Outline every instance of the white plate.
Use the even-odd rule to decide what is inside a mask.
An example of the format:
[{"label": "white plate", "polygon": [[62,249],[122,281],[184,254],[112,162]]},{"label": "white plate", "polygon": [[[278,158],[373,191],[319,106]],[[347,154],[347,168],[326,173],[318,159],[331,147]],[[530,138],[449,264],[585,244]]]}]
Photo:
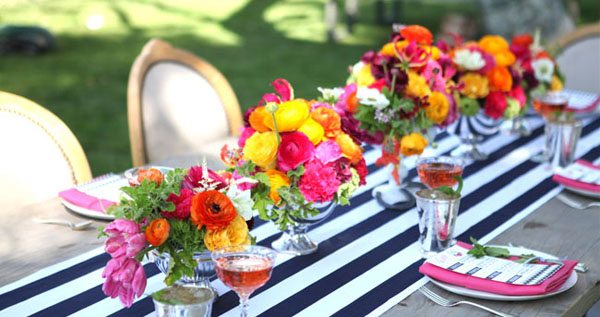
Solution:
[{"label": "white plate", "polygon": [[115,217],[114,216],[109,214],[103,213],[99,211],[87,209],[83,207],[74,205],[63,199],[61,199],[62,204],[70,211],[85,217],[99,220],[110,221],[115,219]]},{"label": "white plate", "polygon": [[[551,293],[537,295],[515,296],[497,294],[476,290],[470,289],[463,287],[442,282],[429,277],[429,280],[441,288],[452,293],[469,297],[489,300],[504,301],[523,301],[539,299],[553,296],[564,292],[573,287],[576,283],[578,278],[577,274],[574,270],[563,285],[557,290]],[[534,250],[532,250],[522,247],[492,245],[494,246],[508,249],[510,253],[516,255],[533,253],[534,255],[549,259],[557,259],[557,257],[549,254]]]},{"label": "white plate", "polygon": [[563,184],[564,188],[568,190],[581,195],[586,196],[591,198],[600,199],[600,192],[595,192],[577,188],[573,187],[570,187]]}]

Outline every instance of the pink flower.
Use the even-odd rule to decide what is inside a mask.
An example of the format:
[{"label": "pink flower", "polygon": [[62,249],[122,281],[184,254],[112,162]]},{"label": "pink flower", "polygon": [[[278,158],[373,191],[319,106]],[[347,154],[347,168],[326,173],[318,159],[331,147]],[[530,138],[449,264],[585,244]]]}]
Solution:
[{"label": "pink flower", "polygon": [[439,63],[432,59],[428,61],[423,70],[422,75],[427,81],[431,85],[432,90],[442,92],[446,91],[446,81],[444,78],[442,68]]},{"label": "pink flower", "polygon": [[339,145],[335,141],[330,140],[322,142],[318,145],[315,151],[315,155],[321,162],[326,164],[338,160],[342,155],[342,153]]},{"label": "pink flower", "polygon": [[487,96],[484,107],[484,113],[488,116],[494,119],[498,119],[502,117],[507,107],[507,103],[505,95],[501,92],[495,91],[497,92],[492,92]]},{"label": "pink flower", "polygon": [[146,246],[146,242],[144,233],[141,233],[139,225],[133,221],[124,219],[116,219],[107,226],[103,231],[109,236],[105,242],[105,251],[114,258],[124,256],[133,257],[142,250]]},{"label": "pink flower", "polygon": [[[203,166],[192,166],[182,182],[182,188],[193,189],[200,186],[200,182],[204,179],[203,176]],[[208,178],[217,184],[216,189],[222,189],[227,186],[226,182],[220,175],[209,169],[208,172]]]},{"label": "pink flower", "polygon": [[356,94],[357,90],[357,85],[353,83],[344,87],[344,92],[340,95],[336,104],[336,108],[346,110],[350,110],[351,107],[348,106],[348,101],[350,97]]},{"label": "pink flower", "polygon": [[341,158],[337,160],[327,164],[329,166],[333,168],[337,176],[337,178],[340,182],[341,183],[345,183],[351,180],[352,176],[352,173],[350,169],[350,162],[347,158],[341,157]]},{"label": "pink flower", "polygon": [[446,93],[444,93],[449,101],[449,110],[448,114],[446,118],[440,125],[441,127],[445,127],[451,124],[457,120],[459,115],[458,109],[456,101],[450,94]]},{"label": "pink flower", "polygon": [[249,127],[245,127],[242,131],[240,137],[238,141],[238,146],[241,148],[243,148],[247,139],[251,136],[256,132],[253,128]]},{"label": "pink flower", "polygon": [[299,181],[299,190],[309,202],[327,202],[332,200],[340,184],[334,169],[331,167],[326,165],[315,159],[310,161],[304,165],[305,171]]},{"label": "pink flower", "polygon": [[526,96],[524,91],[522,87],[520,86],[515,86],[508,94],[509,96],[518,101],[520,106],[521,106],[521,109],[525,106],[526,102]]},{"label": "pink flower", "polygon": [[360,178],[360,182],[359,185],[361,186],[366,185],[366,177],[368,173],[368,169],[364,158],[363,157],[360,161],[352,166],[353,167],[355,168]]},{"label": "pink flower", "polygon": [[124,306],[131,307],[134,297],[140,297],[143,293],[146,287],[147,279],[143,267],[140,262],[132,258],[124,257],[117,258],[114,258],[109,261],[102,274],[102,278],[106,278],[102,288],[104,293],[111,298],[115,298],[118,296]]},{"label": "pink flower", "polygon": [[190,214],[191,202],[194,192],[190,189],[185,188],[181,190],[179,195],[174,194],[170,194],[166,201],[171,202],[175,205],[175,210],[170,212],[168,211],[163,211],[162,214],[165,218],[172,218],[183,219],[188,218]]},{"label": "pink flower", "polygon": [[286,172],[295,168],[311,159],[314,154],[314,145],[304,133],[298,132],[282,133],[281,142],[277,155],[277,163],[279,170]]},{"label": "pink flower", "polygon": [[[258,185],[258,183],[244,182],[241,182],[237,183],[238,190],[239,189],[243,191],[252,189]],[[234,170],[234,172],[232,174],[233,179],[236,180],[243,178],[244,177],[240,175],[237,170]],[[256,173],[250,173],[253,175]]]}]

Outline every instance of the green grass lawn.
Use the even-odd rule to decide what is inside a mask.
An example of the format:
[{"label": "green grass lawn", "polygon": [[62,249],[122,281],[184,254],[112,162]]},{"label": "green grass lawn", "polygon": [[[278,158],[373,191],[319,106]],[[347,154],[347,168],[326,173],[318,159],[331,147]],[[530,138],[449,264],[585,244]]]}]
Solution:
[{"label": "green grass lawn", "polygon": [[[87,154],[94,174],[124,170],[131,165],[128,136],[126,95],[128,75],[132,62],[149,39],[159,37],[206,59],[223,72],[233,86],[243,108],[253,106],[264,93],[270,90],[269,82],[278,77],[287,78],[294,86],[297,95],[308,98],[316,96],[316,87],[339,85],[345,81],[348,66],[356,61],[364,51],[376,48],[387,39],[389,26],[375,26],[373,0],[360,0],[361,21],[353,34],[334,44],[326,41],[323,13],[324,0],[105,0],[0,0],[0,23],[23,24],[34,24],[45,27],[56,35],[59,49],[49,54],[35,57],[15,56],[0,56],[0,89],[28,97],[46,107],[63,119],[80,140]],[[407,23],[418,23],[436,29],[442,15],[456,10],[473,16],[475,9],[459,2],[423,1],[418,10],[407,10],[403,15]],[[104,25],[94,32],[85,26],[90,16],[102,16]],[[586,11],[599,6],[586,0]]]}]

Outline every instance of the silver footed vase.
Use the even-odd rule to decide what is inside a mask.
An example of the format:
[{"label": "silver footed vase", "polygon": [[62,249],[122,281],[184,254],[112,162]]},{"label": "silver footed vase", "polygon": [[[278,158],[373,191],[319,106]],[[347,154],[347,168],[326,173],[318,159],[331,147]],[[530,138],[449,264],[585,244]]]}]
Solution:
[{"label": "silver footed vase", "polygon": [[488,154],[480,148],[480,144],[483,140],[484,136],[489,136],[498,132],[502,121],[501,119],[493,119],[481,113],[479,113],[473,116],[467,116],[461,115],[459,119],[449,126],[446,131],[460,138],[461,144],[455,149],[451,153],[452,156],[459,157],[469,161],[479,161],[488,159]]}]

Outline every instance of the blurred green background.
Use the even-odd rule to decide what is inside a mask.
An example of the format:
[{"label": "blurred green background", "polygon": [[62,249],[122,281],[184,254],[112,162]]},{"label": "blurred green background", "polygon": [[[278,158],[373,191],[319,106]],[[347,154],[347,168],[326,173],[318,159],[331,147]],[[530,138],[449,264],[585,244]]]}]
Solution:
[{"label": "blurred green background", "polygon": [[[244,109],[255,104],[263,94],[271,90],[269,83],[275,78],[284,77],[292,83],[298,96],[312,98],[317,94],[316,86],[332,87],[344,83],[348,66],[356,62],[364,51],[374,49],[387,40],[390,25],[376,25],[374,0],[359,0],[359,20],[352,34],[346,34],[336,43],[327,42],[323,0],[99,0],[0,0],[0,23],[36,25],[45,27],[57,37],[58,49],[48,54],[33,57],[13,55],[0,56],[0,90],[16,93],[36,101],[63,119],[79,139],[88,156],[94,175],[114,171],[121,171],[131,166],[128,135],[126,94],[128,77],[131,65],[145,43],[155,36],[170,42],[175,46],[188,50],[212,63],[229,79]],[[443,14],[457,12],[477,20],[477,7],[470,1],[404,0],[402,21],[407,24],[419,23],[437,31]],[[600,5],[597,0],[580,0],[581,17],[578,23],[598,21]],[[343,15],[340,9],[340,20],[336,30],[344,34]]]}]

